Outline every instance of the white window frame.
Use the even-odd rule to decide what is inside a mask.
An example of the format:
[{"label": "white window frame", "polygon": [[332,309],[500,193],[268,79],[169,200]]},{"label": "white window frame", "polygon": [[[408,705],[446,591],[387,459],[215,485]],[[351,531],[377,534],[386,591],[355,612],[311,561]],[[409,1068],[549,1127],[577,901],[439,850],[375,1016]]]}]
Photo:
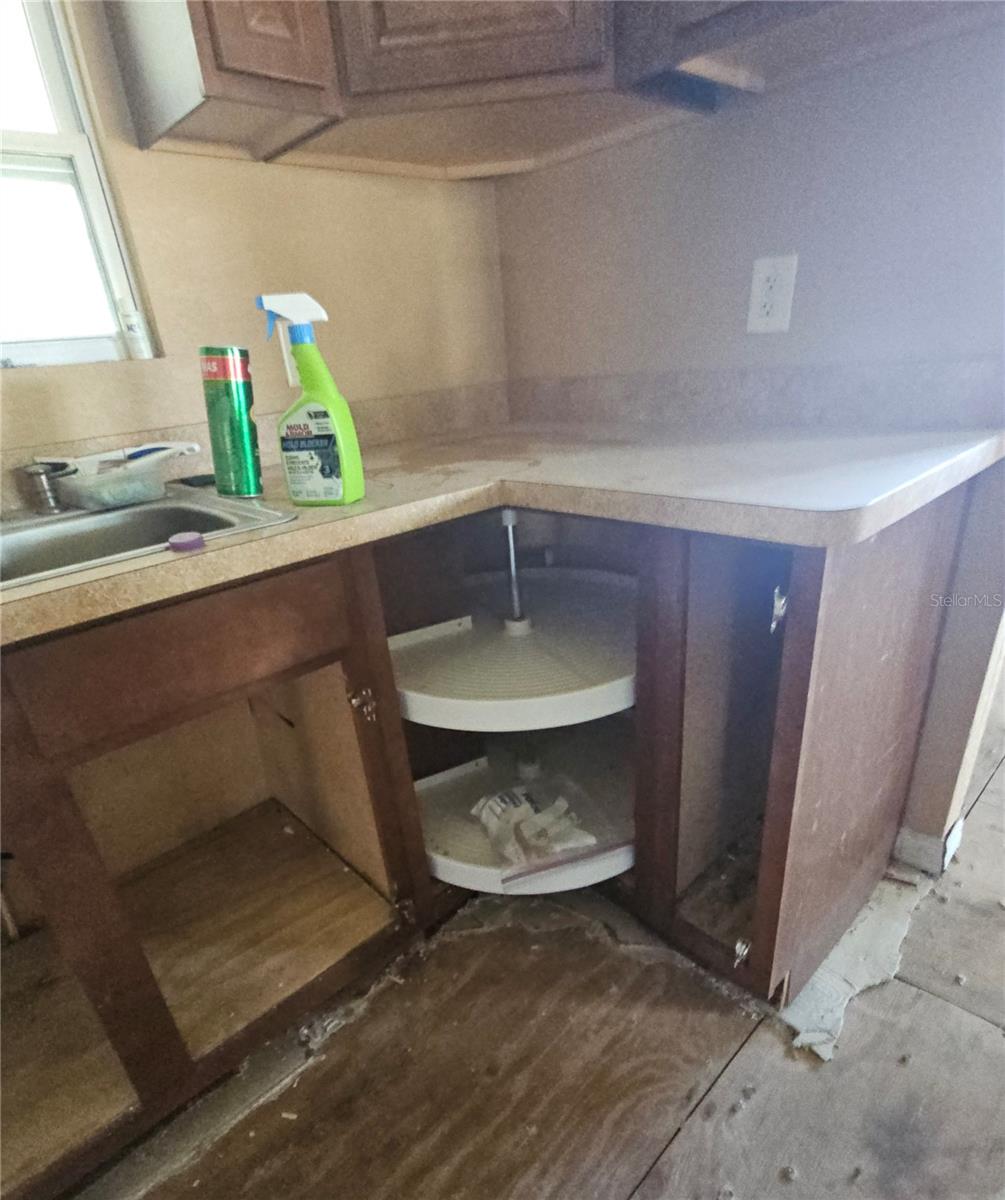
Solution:
[{"label": "white window frame", "polygon": [[95,134],[64,14],[49,0],[32,0],[24,8],[58,131],[53,133],[0,131],[0,160],[5,167],[32,169],[28,163],[35,158],[44,172],[46,160],[59,159],[70,163],[98,266],[107,290],[110,306],[118,321],[119,330],[108,336],[5,342],[2,347],[2,366],[51,365],[154,357],[153,346],[139,302],[140,291],[125,250],[125,241],[115,211],[111,193],[97,150]]}]

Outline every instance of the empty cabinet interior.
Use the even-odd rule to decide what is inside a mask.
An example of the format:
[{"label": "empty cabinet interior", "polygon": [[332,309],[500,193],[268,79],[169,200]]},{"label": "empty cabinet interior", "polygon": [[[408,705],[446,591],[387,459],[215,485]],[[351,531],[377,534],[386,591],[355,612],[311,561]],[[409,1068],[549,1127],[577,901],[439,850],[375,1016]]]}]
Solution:
[{"label": "empty cabinet interior", "polygon": [[715,939],[742,960],[751,941],[784,627],[779,608],[786,593],[792,554],[784,546],[693,534],[689,540],[689,571],[683,743],[676,879],[676,919]]},{"label": "empty cabinet interior", "polygon": [[[415,879],[404,867],[394,788],[382,773],[397,752],[352,702],[363,681],[380,709],[394,709],[381,690],[381,667],[366,620],[382,624],[378,606],[363,605],[355,590],[373,569],[360,559],[343,594],[341,562],[329,562],[33,646],[5,659],[4,738],[10,772],[3,868],[3,1191],[13,1193],[59,1174],[74,1155],[95,1160],[235,1067],[264,1032],[286,1026],[345,984],[380,969],[408,937]],[[125,683],[99,706],[51,683],[65,677],[65,657],[117,665],[127,679],[132,657],[164,684],[152,715],[130,704]],[[285,618],[307,636],[264,636],[255,654],[227,658],[212,649],[217,626],[233,628],[257,610],[271,626]],[[178,628],[200,644],[184,663],[171,661]],[[327,616],[310,606],[319,596],[329,606]],[[63,866],[55,875],[38,867],[52,860]],[[118,656],[103,653],[114,635]]]}]

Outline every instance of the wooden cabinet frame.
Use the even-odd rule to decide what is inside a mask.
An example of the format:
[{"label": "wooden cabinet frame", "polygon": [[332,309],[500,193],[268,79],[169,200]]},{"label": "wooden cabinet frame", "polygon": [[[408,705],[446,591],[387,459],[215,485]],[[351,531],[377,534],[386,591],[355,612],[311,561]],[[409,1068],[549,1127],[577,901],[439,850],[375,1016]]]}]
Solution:
[{"label": "wooden cabinet frame", "polygon": [[[239,1063],[264,1034],[281,1029],[347,984],[377,972],[426,917],[431,893],[397,704],[371,550],[364,546],[288,571],[7,651],[2,658],[4,843],[29,875],[42,903],[48,930],[65,962],[78,978],[134,1088],[138,1103],[120,1120],[10,1193],[10,1199],[55,1195]],[[353,705],[353,719],[399,919],[201,1057],[190,1054],[65,776],[71,764],[179,723],[237,697],[249,697],[272,684],[340,660],[351,693],[366,700]]]},{"label": "wooden cabinet frame", "polygon": [[[372,976],[411,935],[447,912],[459,897],[431,884],[397,699],[374,553],[361,547],[275,574],[8,650],[2,656],[4,839],[38,889],[51,935],[82,986],[138,1096],[136,1105],[101,1134],[10,1193],[11,1199],[55,1195],[232,1068],[267,1033],[286,1026],[348,983]],[[687,683],[689,591],[695,535],[677,529],[645,528],[639,591],[636,768],[636,864],[633,876],[617,881],[618,896],[657,932],[703,964],[778,1004],[798,992],[857,914],[886,868],[907,796],[946,611],[934,598],[951,592],[975,482],[971,480],[862,543],[823,548],[784,547],[790,566],[770,756],[751,945],[743,955],[681,917],[677,894]],[[352,698],[353,723],[398,920],[200,1057],[191,1055],[66,779],[71,765],[334,662],[341,663]],[[406,596],[394,624],[425,620],[430,613],[410,613]],[[447,561],[413,546],[420,564]],[[450,603],[447,587],[433,603]]]},{"label": "wooden cabinet frame", "polygon": [[274,4],[251,5],[226,0],[162,0],[158,3],[137,3],[133,0],[108,0],[105,11],[140,147],[148,148],[166,137],[239,145],[257,159],[268,159],[336,122],[345,111],[328,4],[323,0],[279,0]]},{"label": "wooden cabinet frame", "polygon": [[654,529],[640,594],[635,880],[627,902],[647,923],[701,963],[779,1004],[800,990],[856,916],[887,868],[907,797],[945,612],[931,598],[950,590],[971,483],[955,489],[865,542],[825,549],[793,547],[750,952],[741,955],[684,919],[677,911],[677,868],[685,706],[684,671],[687,651],[688,533]]}]

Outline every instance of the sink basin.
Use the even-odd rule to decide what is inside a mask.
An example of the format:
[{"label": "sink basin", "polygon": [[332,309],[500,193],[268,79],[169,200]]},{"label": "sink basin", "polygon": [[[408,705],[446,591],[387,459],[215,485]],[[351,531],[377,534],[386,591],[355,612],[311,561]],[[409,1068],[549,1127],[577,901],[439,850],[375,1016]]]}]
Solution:
[{"label": "sink basin", "polygon": [[195,530],[208,540],[294,520],[295,515],[268,508],[258,500],[225,498],[210,492],[181,485],[169,485],[164,499],[104,512],[72,511],[51,516],[14,518],[0,525],[0,588],[7,588],[166,549],[169,536]]}]

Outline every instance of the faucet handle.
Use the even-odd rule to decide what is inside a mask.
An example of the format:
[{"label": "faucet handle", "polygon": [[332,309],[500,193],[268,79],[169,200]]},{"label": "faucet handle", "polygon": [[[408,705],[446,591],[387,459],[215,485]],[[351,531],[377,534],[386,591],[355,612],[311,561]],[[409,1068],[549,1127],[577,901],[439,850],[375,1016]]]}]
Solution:
[{"label": "faucet handle", "polygon": [[54,477],[65,473],[65,467],[61,468],[53,463],[40,463],[36,462],[21,467],[19,472],[22,483],[22,494],[32,511],[40,515],[62,513],[65,509],[59,498],[53,485]]}]

